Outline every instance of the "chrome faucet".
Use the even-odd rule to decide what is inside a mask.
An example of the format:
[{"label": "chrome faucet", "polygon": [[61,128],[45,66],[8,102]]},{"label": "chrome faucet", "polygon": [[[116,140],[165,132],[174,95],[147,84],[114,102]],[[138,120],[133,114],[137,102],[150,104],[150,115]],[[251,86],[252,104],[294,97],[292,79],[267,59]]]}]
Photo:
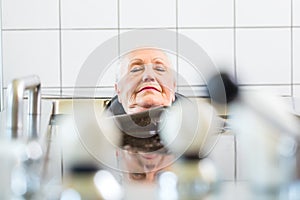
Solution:
[{"label": "chrome faucet", "polygon": [[41,111],[41,93],[40,89],[41,85],[39,77],[35,75],[29,76],[18,79],[14,79],[8,86],[7,91],[7,129],[10,138],[18,138],[22,136],[23,128],[23,103],[24,93],[27,89],[28,91],[29,114],[30,118],[28,121],[29,125],[29,130],[31,126],[35,130],[38,123],[39,115]]}]

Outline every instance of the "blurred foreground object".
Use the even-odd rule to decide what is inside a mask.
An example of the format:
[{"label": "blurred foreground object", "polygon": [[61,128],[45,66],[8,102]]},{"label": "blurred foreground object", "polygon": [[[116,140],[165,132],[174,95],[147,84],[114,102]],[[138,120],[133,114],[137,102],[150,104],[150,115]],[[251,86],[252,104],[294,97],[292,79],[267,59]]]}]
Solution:
[{"label": "blurred foreground object", "polygon": [[[238,138],[239,145],[244,156],[242,168],[247,175],[255,192],[267,192],[275,197],[286,196],[289,186],[296,178],[296,152],[300,134],[299,123],[294,115],[288,112],[287,106],[277,97],[264,93],[240,91],[237,86],[227,74],[222,73],[211,78],[208,85],[212,92],[218,93],[220,88],[225,87],[226,93],[226,102],[220,100],[215,94],[215,101],[221,104],[230,103],[230,119],[231,125]],[[214,80],[221,77],[223,81],[222,85]]]},{"label": "blurred foreground object", "polygon": [[113,119],[104,117],[97,113],[93,116],[94,103],[91,101],[87,102],[82,102],[78,103],[74,102],[74,111],[73,115],[67,116],[62,119],[59,138],[62,148],[63,156],[63,164],[65,173],[63,183],[63,189],[61,195],[61,199],[121,199],[123,195],[123,192],[121,187],[114,176],[107,169],[117,169],[115,154],[121,140],[120,138],[121,134],[114,124]]},{"label": "blurred foreground object", "polygon": [[[165,148],[168,148],[178,158],[173,166],[174,175],[170,172],[162,173],[159,177],[159,184],[160,188],[159,192],[160,198],[164,199],[164,193],[169,193],[175,199],[193,199],[202,198],[210,193],[216,192],[218,188],[219,178],[219,174],[217,169],[213,162],[206,158],[216,144],[224,122],[218,116],[214,108],[208,103],[203,102],[199,103],[192,100],[182,100],[174,103],[163,115],[160,136],[164,142]],[[176,182],[176,193],[172,185],[168,184],[163,185],[162,183],[166,182],[170,179],[172,182]]]},{"label": "blurred foreground object", "polygon": [[[47,160],[45,152],[46,143],[45,139],[45,135],[49,121],[51,109],[51,104],[47,106],[46,102],[44,101],[44,106],[41,106],[41,83],[39,77],[35,75],[15,79],[8,85],[7,96],[7,106],[3,113],[2,123],[5,124],[5,129],[1,130],[0,139],[1,145],[1,151],[0,155],[3,179],[0,182],[6,192],[0,192],[0,199],[14,199],[12,198],[39,199],[45,184],[43,175],[44,171],[44,164]],[[24,109],[25,100],[27,95],[28,93],[28,109]]]}]

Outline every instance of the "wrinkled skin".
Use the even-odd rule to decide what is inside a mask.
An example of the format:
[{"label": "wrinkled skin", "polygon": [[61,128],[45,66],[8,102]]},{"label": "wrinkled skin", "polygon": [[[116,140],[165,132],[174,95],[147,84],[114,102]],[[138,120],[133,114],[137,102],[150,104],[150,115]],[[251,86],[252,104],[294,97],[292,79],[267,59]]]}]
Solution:
[{"label": "wrinkled skin", "polygon": [[115,84],[115,88],[119,102],[123,105],[125,112],[129,114],[143,111],[147,109],[159,106],[170,106],[175,99],[175,91],[176,83],[174,73],[169,59],[163,51],[156,49],[141,49],[130,52],[122,61],[121,66],[120,80]]}]

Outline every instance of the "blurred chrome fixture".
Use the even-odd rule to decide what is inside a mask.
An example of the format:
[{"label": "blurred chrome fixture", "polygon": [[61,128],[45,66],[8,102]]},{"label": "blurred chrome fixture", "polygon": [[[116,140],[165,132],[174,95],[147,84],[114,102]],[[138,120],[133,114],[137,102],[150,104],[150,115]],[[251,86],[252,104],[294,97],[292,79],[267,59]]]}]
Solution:
[{"label": "blurred chrome fixture", "polygon": [[41,86],[39,77],[34,75],[33,76],[29,76],[18,79],[14,79],[8,86],[7,97],[8,98],[7,103],[7,129],[11,138],[18,138],[22,135],[23,121],[23,102],[24,92],[28,90],[29,115],[33,116],[29,122],[29,127],[38,125],[38,116],[40,113],[40,105],[41,101],[40,86]]},{"label": "blurred chrome fixture", "polygon": [[0,65],[0,113],[3,109],[3,77],[2,72],[2,68]]},{"label": "blurred chrome fixture", "polygon": [[[240,159],[242,164],[243,171],[250,181],[254,193],[263,193],[267,195],[272,195],[272,199],[287,199],[287,188],[296,181],[296,172],[297,168],[296,163],[297,150],[300,144],[299,123],[296,117],[288,111],[287,106],[278,97],[271,95],[266,92],[248,91],[241,91],[236,83],[226,73],[222,73],[212,77],[208,84],[211,92],[216,93],[214,100],[221,104],[229,103],[231,116],[230,119],[231,126],[237,137],[239,148],[243,154]],[[225,89],[226,101],[217,95],[222,85]],[[222,81],[216,81],[221,77]]]},{"label": "blurred chrome fixture", "polygon": [[[0,112],[2,111],[4,107],[3,106],[4,102],[3,104],[4,101],[3,100],[4,95],[3,94],[3,74],[2,59],[2,49],[1,47],[0,50]],[[2,16],[1,18],[2,14],[0,10],[0,28],[2,29]],[[0,45],[2,48],[2,31],[0,33]]]}]

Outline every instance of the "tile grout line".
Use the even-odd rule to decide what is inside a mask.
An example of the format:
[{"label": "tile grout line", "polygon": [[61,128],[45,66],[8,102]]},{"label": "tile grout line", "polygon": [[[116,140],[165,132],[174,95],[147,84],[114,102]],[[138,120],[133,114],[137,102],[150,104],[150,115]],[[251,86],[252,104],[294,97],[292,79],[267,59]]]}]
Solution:
[{"label": "tile grout line", "polygon": [[[179,39],[178,24],[178,0],[176,0],[175,7],[176,16],[174,17],[176,17],[175,21],[176,27],[176,55],[177,53],[176,58],[176,71],[177,71],[176,75],[176,79],[178,82],[179,78],[179,57],[178,59],[179,53]],[[176,84],[176,90],[178,93],[178,84]]]},{"label": "tile grout line", "polygon": [[[288,84],[238,84],[238,86],[243,87],[277,87],[283,87],[290,86],[289,82]],[[110,85],[111,86],[108,85],[104,86],[90,86],[92,87],[86,86],[77,87],[71,86],[66,86],[62,88],[68,89],[79,88],[87,88],[85,89],[94,88],[114,88],[114,86]],[[178,85],[178,87],[183,87],[181,88],[188,87],[201,87],[205,88],[206,86],[205,84],[201,85],[202,84],[197,84],[193,85]],[[42,89],[60,89],[61,87],[59,86],[51,86],[47,87],[42,87]],[[300,83],[296,83],[293,85],[300,86]],[[4,90],[8,89],[6,88],[8,87],[3,87]]]},{"label": "tile grout line", "polygon": [[118,55],[120,60],[121,49],[120,44],[121,37],[120,39],[120,29],[121,31],[120,26],[120,0],[117,0],[117,20],[118,34],[118,48],[117,46],[118,50]]},{"label": "tile grout line", "polygon": [[291,0],[291,26],[292,24],[291,31],[291,92],[292,102],[292,106],[293,110],[296,110],[296,105],[294,97],[295,93],[294,95],[294,85],[298,85],[295,83],[294,82],[294,75],[293,77],[294,71],[294,54],[293,56],[294,51],[294,47],[293,40],[294,34],[293,23],[294,25],[293,14],[294,16],[293,7],[294,7],[293,0]]},{"label": "tile grout line", "polygon": [[293,30],[294,32],[293,27],[293,0],[291,0],[291,28],[290,32],[291,30],[290,36],[291,42],[290,40],[291,48],[291,53],[290,57],[291,61],[291,96],[294,97],[294,80],[293,76],[294,70],[294,59],[293,55],[294,51],[293,48],[294,50],[293,39]]},{"label": "tile grout line", "polygon": [[234,27],[233,32],[233,56],[234,78],[234,79],[237,84],[237,64],[236,59],[237,61],[236,56],[236,46],[237,48],[236,41],[236,2],[237,1],[233,0],[233,23]]},{"label": "tile grout line", "polygon": [[238,167],[237,161],[238,163],[238,158],[236,157],[238,157],[237,153],[238,155],[237,144],[237,138],[235,134],[234,135],[234,181],[237,181],[238,179],[237,175],[238,171],[237,167]]},{"label": "tile grout line", "polygon": [[173,27],[136,27],[112,28],[75,28],[77,27],[71,28],[18,28],[14,29],[8,28],[2,28],[2,31],[6,32],[21,31],[52,31],[63,30],[70,31],[74,30],[78,31],[79,30],[83,31],[96,30],[119,30],[117,29],[124,30],[129,30],[144,29],[148,30],[163,29],[176,29],[180,30],[193,29],[199,30],[206,29],[285,29],[296,28],[300,28],[300,26],[239,26],[241,27],[237,26],[230,27],[232,26],[224,27],[216,27],[218,26],[212,27],[182,27],[177,26]]},{"label": "tile grout line", "polygon": [[1,54],[0,55],[1,56],[0,61],[0,82],[1,80],[0,85],[0,112],[2,112],[4,108],[4,78],[3,69],[4,71],[3,66],[3,36],[2,31],[3,33],[2,24],[2,12],[3,14],[2,5],[2,1],[0,1],[1,8],[0,11],[1,16],[0,17],[0,26],[1,30],[0,35],[0,40],[1,38],[0,45],[1,43],[0,50]]},{"label": "tile grout line", "polygon": [[[234,65],[234,79],[237,84],[237,71],[236,54],[236,0],[233,0],[233,23],[234,27],[233,32],[233,49],[234,61],[233,59]],[[237,181],[237,144],[236,137],[234,134],[234,181]]]},{"label": "tile grout line", "polygon": [[63,77],[62,62],[62,39],[61,24],[61,0],[59,0],[59,58],[60,78],[59,77],[60,81],[60,93],[61,97],[63,93],[62,89],[63,87],[62,83],[63,81]]}]

